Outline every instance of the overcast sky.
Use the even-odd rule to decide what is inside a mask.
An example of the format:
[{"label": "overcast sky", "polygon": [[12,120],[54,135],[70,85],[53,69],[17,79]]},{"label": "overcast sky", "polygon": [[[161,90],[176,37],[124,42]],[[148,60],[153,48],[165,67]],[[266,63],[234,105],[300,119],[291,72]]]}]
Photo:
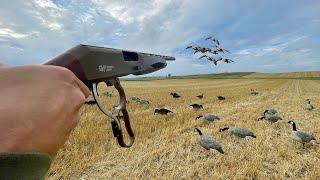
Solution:
[{"label": "overcast sky", "polygon": [[[163,70],[151,75],[163,75],[169,73],[175,75],[205,73],[212,73],[242,71],[268,72],[309,71],[320,70],[320,1],[316,0],[232,0],[135,0],[27,0],[0,0],[0,61],[11,66],[30,64],[40,64],[60,54],[78,44],[86,44],[124,49],[175,56],[177,61],[171,63]],[[232,52],[228,57],[234,60],[235,64],[222,64],[215,66],[207,61],[198,59],[199,55],[193,55],[191,51],[185,50],[186,46],[193,44],[210,46],[210,43],[203,40],[207,35],[213,35],[221,41],[222,46]]]}]

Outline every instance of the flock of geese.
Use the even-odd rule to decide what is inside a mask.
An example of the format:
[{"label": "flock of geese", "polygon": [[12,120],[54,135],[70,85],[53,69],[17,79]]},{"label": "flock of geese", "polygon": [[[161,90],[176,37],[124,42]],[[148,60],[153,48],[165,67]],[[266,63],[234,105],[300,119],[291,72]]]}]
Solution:
[{"label": "flock of geese", "polygon": [[[218,152],[223,154],[224,152],[222,146],[211,136],[204,135],[199,128],[195,128],[194,131],[198,136],[199,143],[205,149],[215,153]],[[287,122],[292,126],[292,131],[291,135],[292,139],[298,142],[302,143],[303,146],[313,140],[316,140],[314,136],[298,130],[295,122],[291,120]],[[218,131],[222,132],[226,131],[235,136],[242,138],[248,139],[252,138],[256,138],[255,134],[249,130],[238,127],[223,127]],[[261,121],[264,120],[271,123],[275,123],[283,119],[277,114],[277,110],[273,108],[270,108],[265,110],[261,116],[257,118],[257,121]],[[209,113],[204,115],[200,115],[195,118],[197,120],[201,119],[210,122],[219,121],[220,117]],[[154,111],[154,115],[165,115],[165,116],[175,113],[169,109],[163,108],[156,108]],[[149,101],[135,96],[130,98],[132,99],[130,100],[141,105],[149,105],[150,103]],[[203,105],[199,104],[191,104],[190,107],[197,111],[203,109]],[[306,109],[310,111],[314,109],[314,105],[312,104],[310,99],[307,99]],[[182,97],[176,92],[171,92],[170,94],[175,100]],[[255,89],[251,89],[251,95],[255,96],[259,94]],[[226,100],[226,97],[221,96],[217,96],[217,99],[221,101]],[[89,105],[95,104],[95,100],[91,100],[85,103]],[[203,94],[201,94],[195,97],[201,99],[205,98]],[[114,97],[109,93],[104,93],[105,96],[110,97]]]},{"label": "flock of geese", "polygon": [[212,37],[208,37],[204,39],[207,40],[211,40],[213,44],[213,48],[205,47],[197,46],[199,45],[193,46],[192,45],[185,48],[187,49],[191,49],[193,50],[193,54],[202,53],[202,56],[198,58],[200,59],[205,58],[209,61],[210,61],[215,65],[217,65],[219,61],[220,62],[230,63],[234,62],[234,61],[228,58],[218,57],[216,58],[212,56],[217,55],[221,53],[225,54],[226,53],[230,53],[230,51],[220,47],[220,41],[216,38]]}]

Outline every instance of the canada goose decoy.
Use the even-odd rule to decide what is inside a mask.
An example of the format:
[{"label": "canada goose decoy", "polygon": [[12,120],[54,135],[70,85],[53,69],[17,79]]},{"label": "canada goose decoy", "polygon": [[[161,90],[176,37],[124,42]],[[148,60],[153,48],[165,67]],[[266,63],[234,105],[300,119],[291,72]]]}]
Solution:
[{"label": "canada goose decoy", "polygon": [[222,96],[217,96],[218,100],[225,100],[226,98]]},{"label": "canada goose decoy", "polygon": [[94,100],[88,100],[90,101],[85,101],[85,104],[88,105],[95,105],[96,103],[96,101]]},{"label": "canada goose decoy", "polygon": [[151,103],[147,100],[139,99],[141,100],[137,101],[140,105],[146,105]]},{"label": "canada goose decoy", "polygon": [[203,109],[203,106],[198,104],[192,104],[190,105],[193,109],[198,110]]},{"label": "canada goose decoy", "polygon": [[130,98],[132,99],[130,100],[135,101],[139,101],[140,99],[140,98],[135,96]]},{"label": "canada goose decoy", "polygon": [[204,116],[200,115],[195,118],[197,120],[201,118],[202,118],[207,121],[213,122],[214,121],[220,120],[221,119],[217,116],[210,114],[205,114]]},{"label": "canada goose decoy", "polygon": [[307,104],[306,109],[309,110],[309,111],[314,109],[314,107],[311,103],[311,100],[309,99],[307,99],[308,103]]},{"label": "canada goose decoy", "polygon": [[288,123],[292,125],[292,132],[291,136],[293,140],[297,141],[303,144],[303,148],[305,143],[308,143],[313,140],[316,140],[314,136],[308,134],[297,130],[295,122],[291,120],[292,121],[288,121]]},{"label": "canada goose decoy", "polygon": [[213,40],[211,41],[219,46],[220,44],[219,40],[213,37],[208,37],[204,40]]},{"label": "canada goose decoy", "polygon": [[204,95],[202,94],[195,97],[198,97],[196,98],[203,99]]},{"label": "canada goose decoy", "polygon": [[251,89],[251,95],[258,95],[258,91],[257,93],[254,89]]},{"label": "canada goose decoy", "polygon": [[239,137],[244,138],[248,138],[253,137],[251,138],[256,138],[256,137],[253,132],[247,130],[242,128],[232,127],[234,128],[224,127],[226,128],[222,128],[221,127],[220,132],[226,131],[226,130],[232,134]]},{"label": "canada goose decoy", "polygon": [[277,114],[277,110],[273,108],[268,108],[267,111],[268,114]]},{"label": "canada goose decoy", "polygon": [[102,94],[108,97],[113,97],[114,96],[113,92],[109,93],[111,92],[105,92]]},{"label": "canada goose decoy", "polygon": [[170,95],[172,95],[173,98],[180,98],[181,96],[175,92],[171,92]]},{"label": "canada goose decoy", "polygon": [[268,113],[268,109],[267,111],[266,109],[263,115],[264,116],[259,117],[257,120],[259,121],[264,119],[272,123],[274,123],[278,121],[278,120],[282,120],[282,118],[275,114]]},{"label": "canada goose decoy", "polygon": [[155,109],[154,114],[167,115],[173,113],[173,112],[167,109],[163,108],[159,109]]},{"label": "canada goose decoy", "polygon": [[222,154],[224,154],[224,152],[220,144],[212,137],[203,135],[203,133],[199,130],[201,129],[195,128],[194,131],[198,134],[198,138],[201,146],[207,150],[212,151],[210,152],[215,152],[217,151],[221,153]]}]

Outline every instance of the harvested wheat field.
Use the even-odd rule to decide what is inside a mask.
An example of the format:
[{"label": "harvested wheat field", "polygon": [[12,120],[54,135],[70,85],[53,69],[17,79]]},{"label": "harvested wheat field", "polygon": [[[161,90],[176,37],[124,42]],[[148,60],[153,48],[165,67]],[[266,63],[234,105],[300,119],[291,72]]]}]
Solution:
[{"label": "harvested wheat field", "polygon": [[308,72],[300,72],[282,73],[252,73],[248,75],[244,76],[247,78],[319,78],[320,76],[320,72],[318,71],[310,71]]},{"label": "harvested wheat field", "polygon": [[[128,108],[136,137],[135,144],[130,149],[120,148],[113,137],[111,129],[110,120],[103,115],[96,106],[83,106],[81,123],[74,131],[65,146],[59,153],[48,175],[49,179],[207,179],[320,179],[320,147],[319,143],[320,131],[320,81],[281,79],[274,80],[260,79],[239,79],[219,80],[191,79],[173,80],[141,81],[126,81],[122,82],[128,97],[137,96],[150,101],[150,105],[141,106],[133,102],[128,103]],[[226,154],[215,154],[206,150],[199,145],[197,136],[193,133],[194,127],[199,127],[204,134],[213,136],[222,146]],[[293,119],[300,130],[314,135],[318,141],[308,144],[304,147],[291,139],[291,126],[287,122]],[[226,126],[237,126],[253,131],[258,138],[248,140],[235,137],[226,132],[219,133],[219,129]],[[265,121],[256,121],[257,117],[261,115],[265,109],[274,106],[283,120],[273,124]],[[211,113],[221,117],[220,121],[211,123],[200,120],[195,120],[196,115]],[[172,110],[174,114],[169,116],[153,115],[154,109],[162,107]],[[204,111],[195,111],[188,106],[193,103],[198,103],[204,105]],[[309,97],[315,106],[313,111],[304,110]],[[175,99],[169,95],[172,90],[177,92],[183,97]],[[110,107],[116,103],[117,97],[106,97],[110,104]],[[251,96],[250,91],[252,87],[260,93],[256,96]],[[218,101],[216,95],[226,96],[226,101]],[[204,97],[201,101],[195,96],[204,93]]]}]

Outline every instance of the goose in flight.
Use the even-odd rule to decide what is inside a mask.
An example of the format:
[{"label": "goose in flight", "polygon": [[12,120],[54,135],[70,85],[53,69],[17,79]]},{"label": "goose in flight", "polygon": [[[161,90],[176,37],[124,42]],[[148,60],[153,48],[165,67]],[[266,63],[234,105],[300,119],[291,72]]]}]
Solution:
[{"label": "goose in flight", "polygon": [[202,52],[200,47],[196,46],[190,46],[186,47],[186,49],[190,49],[190,48],[194,50],[194,54],[199,53],[197,52]]},{"label": "goose in flight", "polygon": [[207,51],[215,55],[219,54],[219,51],[217,50],[209,50],[211,51]]},{"label": "goose in flight", "polygon": [[212,62],[216,65],[217,65],[218,60],[215,59],[209,56],[205,55],[202,56],[198,59],[201,59],[205,57],[206,59]]},{"label": "goose in flight", "polygon": [[220,44],[219,40],[213,37],[208,37],[204,40],[212,40],[212,42],[213,42],[219,46]]},{"label": "goose in flight", "polygon": [[226,58],[221,58],[217,61],[222,61],[226,63],[230,63],[235,62],[233,60]]},{"label": "goose in flight", "polygon": [[205,47],[199,47],[201,52],[204,53],[213,51],[212,50],[212,49]]},{"label": "goose in flight", "polygon": [[230,53],[231,52],[227,50],[222,48],[218,48],[215,50],[223,53],[228,52],[226,53]]}]

